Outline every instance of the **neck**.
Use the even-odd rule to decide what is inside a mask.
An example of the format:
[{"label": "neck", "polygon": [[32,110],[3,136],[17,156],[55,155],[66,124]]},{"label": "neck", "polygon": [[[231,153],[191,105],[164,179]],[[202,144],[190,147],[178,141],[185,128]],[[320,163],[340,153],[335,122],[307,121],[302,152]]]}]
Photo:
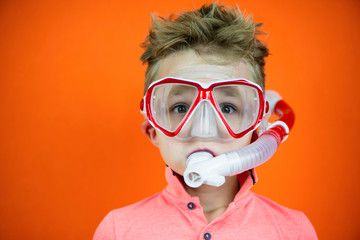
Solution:
[{"label": "neck", "polygon": [[185,190],[189,193],[189,195],[193,197],[195,196],[199,197],[201,206],[202,206],[205,216],[208,222],[210,222],[217,217],[223,214],[227,208],[229,204],[233,201],[239,189],[239,186],[237,176],[226,177],[225,183],[219,187],[215,187],[207,185],[203,185],[198,188],[193,188],[189,187],[184,183]]}]

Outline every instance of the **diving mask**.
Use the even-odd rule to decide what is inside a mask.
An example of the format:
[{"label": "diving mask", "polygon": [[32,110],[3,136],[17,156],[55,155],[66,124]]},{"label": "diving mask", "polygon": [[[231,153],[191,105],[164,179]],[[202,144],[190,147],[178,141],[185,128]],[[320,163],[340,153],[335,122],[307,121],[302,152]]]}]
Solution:
[{"label": "diving mask", "polygon": [[197,138],[204,140],[211,140],[213,139],[226,141],[235,138],[240,138],[256,129],[259,125],[265,113],[265,100],[263,92],[257,84],[245,79],[239,79],[221,80],[210,82],[190,80],[179,78],[167,77],[154,82],[149,87],[141,103],[141,110],[147,117],[152,126],[159,130],[166,135],[171,137],[175,137],[181,140],[187,140]]}]

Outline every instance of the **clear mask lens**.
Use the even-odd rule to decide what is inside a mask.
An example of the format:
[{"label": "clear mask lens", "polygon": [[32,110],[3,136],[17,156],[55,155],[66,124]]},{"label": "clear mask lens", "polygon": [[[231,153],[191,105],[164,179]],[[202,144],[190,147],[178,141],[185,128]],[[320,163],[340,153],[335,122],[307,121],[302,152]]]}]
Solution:
[{"label": "clear mask lens", "polygon": [[221,113],[222,117],[226,122],[234,133],[237,134],[247,129],[252,126],[256,122],[259,112],[259,98],[257,90],[252,87],[244,85],[225,85],[221,86],[218,86],[213,89],[217,110]]},{"label": "clear mask lens", "polygon": [[153,117],[156,123],[163,128],[168,131],[172,132],[176,130],[188,114],[197,96],[198,92],[197,87],[185,84],[171,83],[166,83],[157,86],[154,88],[151,99],[151,108]]}]

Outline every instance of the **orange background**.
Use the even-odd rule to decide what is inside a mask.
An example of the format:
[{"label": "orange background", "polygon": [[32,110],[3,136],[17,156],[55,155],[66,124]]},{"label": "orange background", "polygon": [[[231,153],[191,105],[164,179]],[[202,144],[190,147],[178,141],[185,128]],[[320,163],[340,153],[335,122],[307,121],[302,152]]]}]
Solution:
[{"label": "orange background", "polygon": [[[164,165],[157,150],[142,133],[140,127],[142,120],[139,110],[145,68],[138,59],[142,51],[139,45],[144,39],[150,25],[150,13],[155,12],[163,16],[173,12],[197,8],[204,2],[199,0],[167,1],[63,1],[4,1],[0,1],[0,203],[0,239],[91,239],[98,224],[109,211],[140,200],[161,190],[166,184],[164,177]],[[297,117],[295,126],[289,138],[270,161],[257,169],[259,181],[254,187],[254,191],[291,208],[304,211],[313,224],[320,239],[360,239],[359,216],[359,181],[360,159],[356,153],[359,143],[359,80],[360,4],[357,0],[279,1],[257,1],[245,0],[238,3],[241,9],[254,14],[256,22],[264,22],[263,30],[268,33],[266,40],[272,54],[267,61],[267,88],[277,90],[294,109]],[[227,1],[234,6],[236,1]]]}]

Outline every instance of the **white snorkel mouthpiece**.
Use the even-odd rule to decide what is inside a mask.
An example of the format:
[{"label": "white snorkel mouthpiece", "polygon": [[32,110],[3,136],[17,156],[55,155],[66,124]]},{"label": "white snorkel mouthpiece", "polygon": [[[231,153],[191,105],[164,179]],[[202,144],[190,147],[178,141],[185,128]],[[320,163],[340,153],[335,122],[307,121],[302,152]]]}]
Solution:
[{"label": "white snorkel mouthpiece", "polygon": [[226,165],[221,163],[220,157],[215,157],[210,153],[206,151],[200,151],[192,154],[188,157],[187,161],[188,165],[187,164],[187,169],[183,175],[186,176],[185,181],[188,186],[195,188],[199,187],[203,184],[206,184],[218,187],[225,183],[225,176],[229,169],[218,169],[221,168],[227,167]]},{"label": "white snorkel mouthpiece", "polygon": [[295,116],[291,108],[281,99],[279,95],[272,92],[269,97],[273,96],[276,98],[270,100],[270,105],[269,107],[272,112],[280,116],[280,118],[269,126],[268,126],[266,131],[253,143],[240,149],[222,154],[218,156],[214,157],[208,152],[196,152],[190,155],[187,160],[187,168],[184,173],[184,179],[186,184],[191,187],[196,188],[204,184],[218,187],[225,183],[225,176],[232,176],[261,165],[271,158],[276,151],[280,143],[286,139],[288,134],[294,123]]}]

